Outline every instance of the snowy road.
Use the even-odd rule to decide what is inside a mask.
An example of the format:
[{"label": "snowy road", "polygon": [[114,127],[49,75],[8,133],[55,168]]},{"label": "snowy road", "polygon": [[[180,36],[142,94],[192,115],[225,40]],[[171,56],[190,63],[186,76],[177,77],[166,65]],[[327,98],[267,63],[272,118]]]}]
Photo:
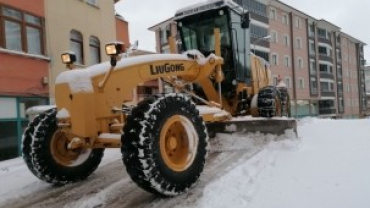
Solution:
[{"label": "snowy road", "polygon": [[21,158],[5,162],[0,164],[0,177],[6,177],[1,180],[10,183],[13,179],[14,183],[9,190],[3,186],[0,192],[0,207],[24,208],[57,207],[73,208],[78,207],[155,207],[173,207],[179,204],[190,203],[190,204],[200,198],[203,194],[204,187],[216,179],[227,173],[240,163],[244,162],[258,153],[264,146],[266,142],[275,138],[272,136],[267,136],[259,135],[245,138],[241,135],[232,135],[223,135],[211,141],[211,150],[206,163],[205,169],[200,178],[200,181],[187,193],[175,198],[165,199],[159,198],[138,188],[130,179],[120,158],[120,153],[118,149],[113,149],[107,150],[102,163],[94,174],[85,181],[61,187],[52,187],[46,183],[40,181],[33,176],[25,167]]}]

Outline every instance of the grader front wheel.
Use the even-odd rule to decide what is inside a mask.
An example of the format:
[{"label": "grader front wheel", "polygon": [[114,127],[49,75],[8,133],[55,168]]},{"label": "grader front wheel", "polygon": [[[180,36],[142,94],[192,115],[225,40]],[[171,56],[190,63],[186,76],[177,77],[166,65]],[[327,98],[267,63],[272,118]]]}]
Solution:
[{"label": "grader front wheel", "polygon": [[205,125],[194,103],[188,98],[180,94],[169,94],[169,95],[153,97],[143,101],[132,111],[123,130],[122,141],[122,149],[123,159],[127,171],[135,183],[140,187],[149,192],[163,196],[175,196],[184,192],[197,181],[203,169],[207,152],[208,140],[208,136]]},{"label": "grader front wheel", "polygon": [[273,116],[281,117],[282,115],[282,106],[280,93],[278,92],[276,87],[272,86],[268,86],[261,89],[260,90],[258,94],[257,103],[259,115],[262,117],[275,117]]},{"label": "grader front wheel", "polygon": [[52,109],[41,114],[34,119],[25,130],[23,137],[23,145],[22,149],[23,153],[23,158],[31,172],[37,177],[42,180],[57,185],[62,185],[68,183],[80,181],[88,177],[98,166],[103,156],[104,149],[82,149],[72,150],[67,148],[68,141],[63,132],[57,130],[56,109]]}]

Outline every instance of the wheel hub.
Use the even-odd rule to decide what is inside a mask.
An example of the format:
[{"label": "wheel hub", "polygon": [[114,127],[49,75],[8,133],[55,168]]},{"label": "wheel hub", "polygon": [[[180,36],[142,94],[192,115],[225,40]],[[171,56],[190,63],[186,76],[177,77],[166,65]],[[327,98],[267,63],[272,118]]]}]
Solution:
[{"label": "wheel hub", "polygon": [[68,148],[69,141],[67,136],[66,136],[64,132],[57,130],[54,134],[51,140],[51,144],[50,146],[52,155],[54,160],[61,165],[68,166],[74,166],[75,161],[78,160],[81,155],[81,154],[85,154],[87,150],[85,149],[80,148],[72,149]]},{"label": "wheel hub", "polygon": [[176,149],[177,145],[177,139],[174,137],[169,137],[171,138],[166,141],[168,141],[167,144],[167,148],[173,151],[174,150]]}]

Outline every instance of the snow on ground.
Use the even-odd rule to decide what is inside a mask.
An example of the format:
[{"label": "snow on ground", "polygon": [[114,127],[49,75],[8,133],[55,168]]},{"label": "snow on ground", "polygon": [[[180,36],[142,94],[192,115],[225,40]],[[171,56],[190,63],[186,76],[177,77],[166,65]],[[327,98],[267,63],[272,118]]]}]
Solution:
[{"label": "snow on ground", "polygon": [[[250,152],[247,157],[243,154],[238,158],[227,164],[224,171],[217,170],[217,176],[205,181],[207,174],[212,174],[212,165],[209,170],[204,172],[199,184],[177,199],[174,204],[176,208],[199,207],[237,207],[260,208],[326,208],[330,207],[343,208],[355,207],[360,208],[368,208],[370,203],[370,167],[369,162],[370,156],[369,119],[355,120],[336,120],[309,118],[299,121],[298,131],[299,139],[290,131],[281,136],[258,134],[218,134],[216,138],[211,141],[211,154],[219,154],[216,160],[209,163],[223,162],[223,156],[228,157],[228,152]],[[50,189],[49,185],[36,179],[28,170],[21,158],[0,162],[0,205],[11,198],[19,199],[32,193]],[[128,191],[140,189],[130,183],[126,182],[127,178],[112,183],[88,198],[69,202],[66,207],[90,207],[101,206],[102,201],[112,197],[112,193],[122,191],[122,186],[129,184]],[[102,166],[120,159],[120,154],[118,149],[106,150]],[[156,201],[150,201],[141,207],[174,207],[166,204],[166,202],[174,199],[160,199]],[[143,204],[147,199],[148,195],[139,195],[136,197],[143,197]]]}]

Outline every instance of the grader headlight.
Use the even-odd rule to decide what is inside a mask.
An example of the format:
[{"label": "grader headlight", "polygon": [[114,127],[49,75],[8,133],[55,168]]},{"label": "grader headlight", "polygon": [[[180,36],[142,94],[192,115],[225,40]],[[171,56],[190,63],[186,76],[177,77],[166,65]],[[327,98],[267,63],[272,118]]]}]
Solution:
[{"label": "grader headlight", "polygon": [[68,51],[70,52],[66,52],[61,55],[62,63],[65,64],[73,64],[76,60],[76,54],[72,52]]},{"label": "grader headlight", "polygon": [[106,44],[105,49],[107,55],[112,56],[116,56],[124,52],[124,44],[121,42],[112,42],[114,43],[110,43]]},{"label": "grader headlight", "polygon": [[114,43],[110,43],[106,44],[105,48],[106,54],[110,56],[110,62],[112,67],[115,67],[117,62],[117,59],[118,55],[124,52],[125,52],[125,45],[121,42],[112,42]]}]

